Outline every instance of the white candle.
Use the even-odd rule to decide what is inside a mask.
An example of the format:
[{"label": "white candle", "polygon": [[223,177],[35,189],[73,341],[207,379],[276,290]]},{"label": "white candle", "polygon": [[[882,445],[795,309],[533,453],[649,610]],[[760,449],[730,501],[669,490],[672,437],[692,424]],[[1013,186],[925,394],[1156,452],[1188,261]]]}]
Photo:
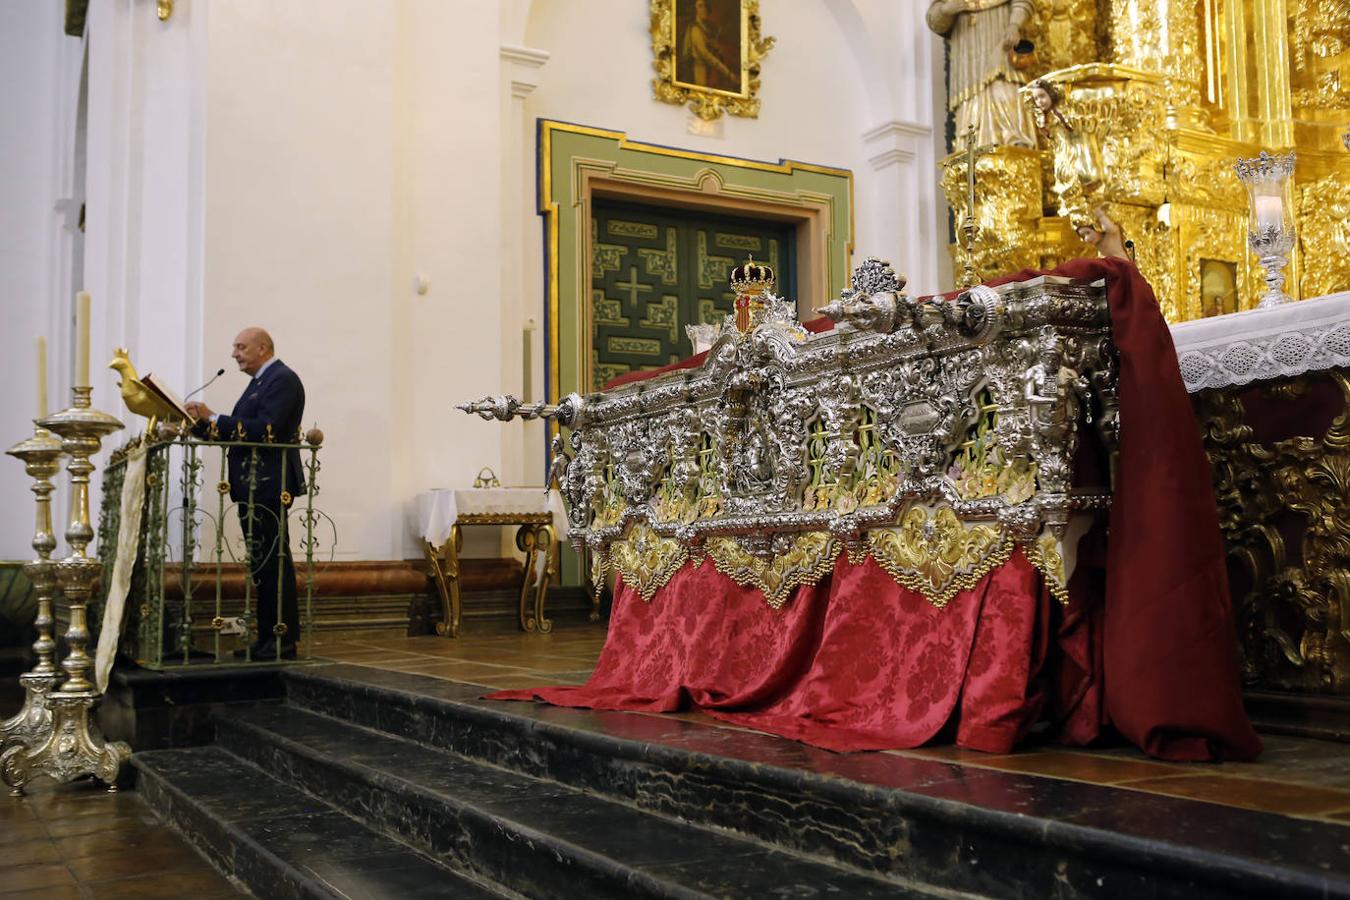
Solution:
[{"label": "white candle", "polygon": [[90,386],[89,369],[90,322],[90,293],[81,291],[77,296],[77,338],[76,361],[75,386],[80,387]]},{"label": "white candle", "polygon": [[1283,224],[1283,209],[1282,198],[1278,196],[1259,195],[1254,198],[1257,229],[1264,229],[1269,227],[1280,228]]},{"label": "white candle", "polygon": [[46,418],[48,411],[47,378],[47,349],[45,337],[39,336],[36,340],[37,370],[37,419]]}]

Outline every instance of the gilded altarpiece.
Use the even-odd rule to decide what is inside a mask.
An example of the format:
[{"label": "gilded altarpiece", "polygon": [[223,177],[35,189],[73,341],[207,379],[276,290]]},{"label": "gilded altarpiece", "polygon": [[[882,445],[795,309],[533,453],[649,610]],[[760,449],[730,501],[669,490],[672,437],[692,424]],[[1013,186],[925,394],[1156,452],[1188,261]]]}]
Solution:
[{"label": "gilded altarpiece", "polygon": [[[1041,178],[1030,177],[1025,147],[983,147],[977,161],[975,268],[985,279],[1028,266],[1046,266],[1093,252],[1079,236],[1100,208],[1120,226],[1169,321],[1180,322],[1225,310],[1254,308],[1265,286],[1261,271],[1247,245],[1247,200],[1231,168],[1237,158],[1254,156],[1261,150],[1296,150],[1297,243],[1287,271],[1289,291],[1296,298],[1320,296],[1350,287],[1350,165],[1340,136],[1350,118],[1350,3],[1345,0],[1199,0],[1170,4],[1133,0],[1038,0],[1021,34],[1036,46],[1017,60],[1028,83],[1020,92],[1034,109],[1034,79],[1041,78],[1056,89],[1053,112],[1037,111]],[[943,166],[942,182],[959,236],[966,216],[965,147],[959,134]],[[1232,271],[1234,304],[1217,303],[1207,294],[1203,276],[1217,265]],[[951,247],[959,269],[966,258],[956,243]]]},{"label": "gilded altarpiece", "polygon": [[[1350,693],[1350,507],[1350,374],[1343,370],[1264,382],[1243,392],[1232,390],[1205,391],[1194,398],[1214,470],[1216,492],[1230,563],[1230,576],[1243,651],[1243,672],[1246,683],[1265,689]],[[1274,407],[1308,410],[1311,427],[1284,433],[1260,425],[1260,412]]]},{"label": "gilded altarpiece", "polygon": [[1212,466],[1213,481],[1229,562],[1229,577],[1243,655],[1243,678],[1250,687],[1266,690],[1350,694],[1350,292],[1213,320],[1186,323],[1172,328],[1181,372],[1190,391]]}]

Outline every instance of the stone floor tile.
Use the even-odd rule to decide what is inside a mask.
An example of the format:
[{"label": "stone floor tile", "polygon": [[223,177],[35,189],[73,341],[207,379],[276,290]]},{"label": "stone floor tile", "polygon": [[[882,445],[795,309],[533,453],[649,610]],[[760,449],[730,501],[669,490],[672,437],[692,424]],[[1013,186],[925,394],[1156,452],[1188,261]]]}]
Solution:
[{"label": "stone floor tile", "polygon": [[26,865],[58,863],[62,861],[53,843],[45,838],[26,842],[0,844],[0,870]]},{"label": "stone floor tile", "polygon": [[23,844],[45,839],[49,837],[45,828],[40,821],[34,820],[12,823],[6,823],[0,827],[0,847],[16,844]]},{"label": "stone floor tile", "polygon": [[104,854],[68,860],[67,865],[80,882],[102,881],[161,873],[170,873],[186,870],[200,870],[207,864],[189,847],[163,847],[124,853]]},{"label": "stone floor tile", "polygon": [[86,900],[86,895],[78,886],[64,885],[63,886],[47,887],[30,890],[5,891],[0,887],[0,896],[7,900]]},{"label": "stone floor tile", "polygon": [[1193,769],[1165,763],[1094,756],[1090,754],[1068,751],[1041,750],[1024,753],[984,758],[973,756],[962,757],[961,761],[967,764],[1007,771],[1015,771],[1100,784],[1112,784],[1191,773]]},{"label": "stone floor tile", "polygon": [[85,884],[84,888],[94,900],[182,900],[187,897],[196,900],[214,900],[237,897],[244,893],[225,877],[206,867],[203,862],[203,869],[192,872],[161,873]]},{"label": "stone floor tile", "polygon": [[67,866],[57,863],[43,863],[31,865],[10,867],[6,868],[0,881],[0,891],[11,891],[30,890],[42,888],[73,887],[77,883],[75,878]]},{"label": "stone floor tile", "polygon": [[143,852],[161,849],[176,850],[189,853],[194,852],[174,832],[162,826],[126,828],[85,835],[54,839],[58,850],[67,861],[79,858],[129,852]]},{"label": "stone floor tile", "polygon": [[1220,803],[1225,805],[1297,816],[1318,815],[1350,807],[1350,791],[1215,774],[1197,774],[1135,781],[1123,786],[1133,789],[1174,796]]}]

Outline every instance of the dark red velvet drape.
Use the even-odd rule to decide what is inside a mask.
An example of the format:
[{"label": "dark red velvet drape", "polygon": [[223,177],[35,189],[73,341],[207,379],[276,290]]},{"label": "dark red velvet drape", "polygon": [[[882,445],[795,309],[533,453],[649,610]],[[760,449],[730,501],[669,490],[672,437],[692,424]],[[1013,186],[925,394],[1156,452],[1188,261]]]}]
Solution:
[{"label": "dark red velvet drape", "polygon": [[[1049,599],[1039,574],[1019,552],[941,610],[897,583],[869,560],[855,566],[843,558],[818,586],[801,588],[781,610],[770,610],[758,590],[744,589],[716,571],[711,561],[685,567],[648,603],[619,581],[608,638],[594,673],[586,685],[497,692],[493,699],[540,699],[557,705],[668,712],[695,706],[718,718],[837,750],[904,748],[928,742],[950,721],[958,746],[1006,752],[1039,720],[1048,717],[1060,741],[1087,744],[1110,726],[1152,755],[1170,759],[1253,758],[1261,746],[1242,709],[1235,637],[1209,469],[1168,332],[1150,288],[1128,260],[1073,260],[1052,273],[1085,280],[1105,279],[1120,359],[1121,445],[1108,542],[1100,526],[1084,537],[1065,609]],[[1021,280],[1041,273],[1021,272],[1002,280]]]}]

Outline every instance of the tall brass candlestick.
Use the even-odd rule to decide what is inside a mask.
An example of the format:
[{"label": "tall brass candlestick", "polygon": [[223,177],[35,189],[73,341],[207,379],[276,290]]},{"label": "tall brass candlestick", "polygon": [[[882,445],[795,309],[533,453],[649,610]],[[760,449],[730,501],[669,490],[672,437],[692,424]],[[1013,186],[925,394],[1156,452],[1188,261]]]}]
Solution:
[{"label": "tall brass candlestick", "polygon": [[974,253],[975,239],[979,229],[976,220],[976,188],[977,180],[976,169],[979,158],[990,153],[993,147],[976,145],[977,128],[972,122],[965,136],[965,150],[967,197],[965,221],[962,226],[961,231],[964,237],[964,264],[960,287],[967,288],[980,284],[982,280],[974,265]]},{"label": "tall brass candlestick", "polygon": [[30,747],[14,744],[0,753],[0,776],[11,788],[11,795],[21,795],[25,784],[41,774],[63,783],[88,775],[96,776],[114,792],[118,773],[132,751],[126,743],[105,741],[90,718],[100,695],[87,676],[92,662],[85,649],[89,638],[85,613],[93,582],[103,569],[99,561],[88,556],[85,549],[95,534],[90,522],[89,477],[95,466],[89,459],[99,451],[103,437],[123,427],[119,419],[90,407],[90,386],[78,385],[73,388],[73,406],[37,422],[60,437],[62,450],[68,455],[71,491],[69,521],[65,535],[71,553],[56,563],[57,580],[70,608],[70,623],[65,635],[68,651],[62,665],[67,677],[59,689],[49,694],[46,701],[52,717],[51,729],[43,741]]},{"label": "tall brass candlestick", "polygon": [[38,637],[33,646],[38,661],[31,671],[19,677],[25,692],[24,704],[17,714],[0,724],[0,751],[14,743],[31,746],[44,740],[51,732],[51,713],[47,706],[47,697],[60,683],[61,675],[54,663],[53,653],[55,646],[51,631],[53,620],[52,596],[56,581],[56,564],[49,558],[56,545],[51,513],[52,476],[59,472],[62,443],[45,430],[38,428],[33,436],[5,451],[25,463],[25,472],[35,480],[31,488],[36,498],[35,532],[31,543],[37,557],[24,565],[24,573],[33,585],[37,601],[37,610],[34,622]]}]

